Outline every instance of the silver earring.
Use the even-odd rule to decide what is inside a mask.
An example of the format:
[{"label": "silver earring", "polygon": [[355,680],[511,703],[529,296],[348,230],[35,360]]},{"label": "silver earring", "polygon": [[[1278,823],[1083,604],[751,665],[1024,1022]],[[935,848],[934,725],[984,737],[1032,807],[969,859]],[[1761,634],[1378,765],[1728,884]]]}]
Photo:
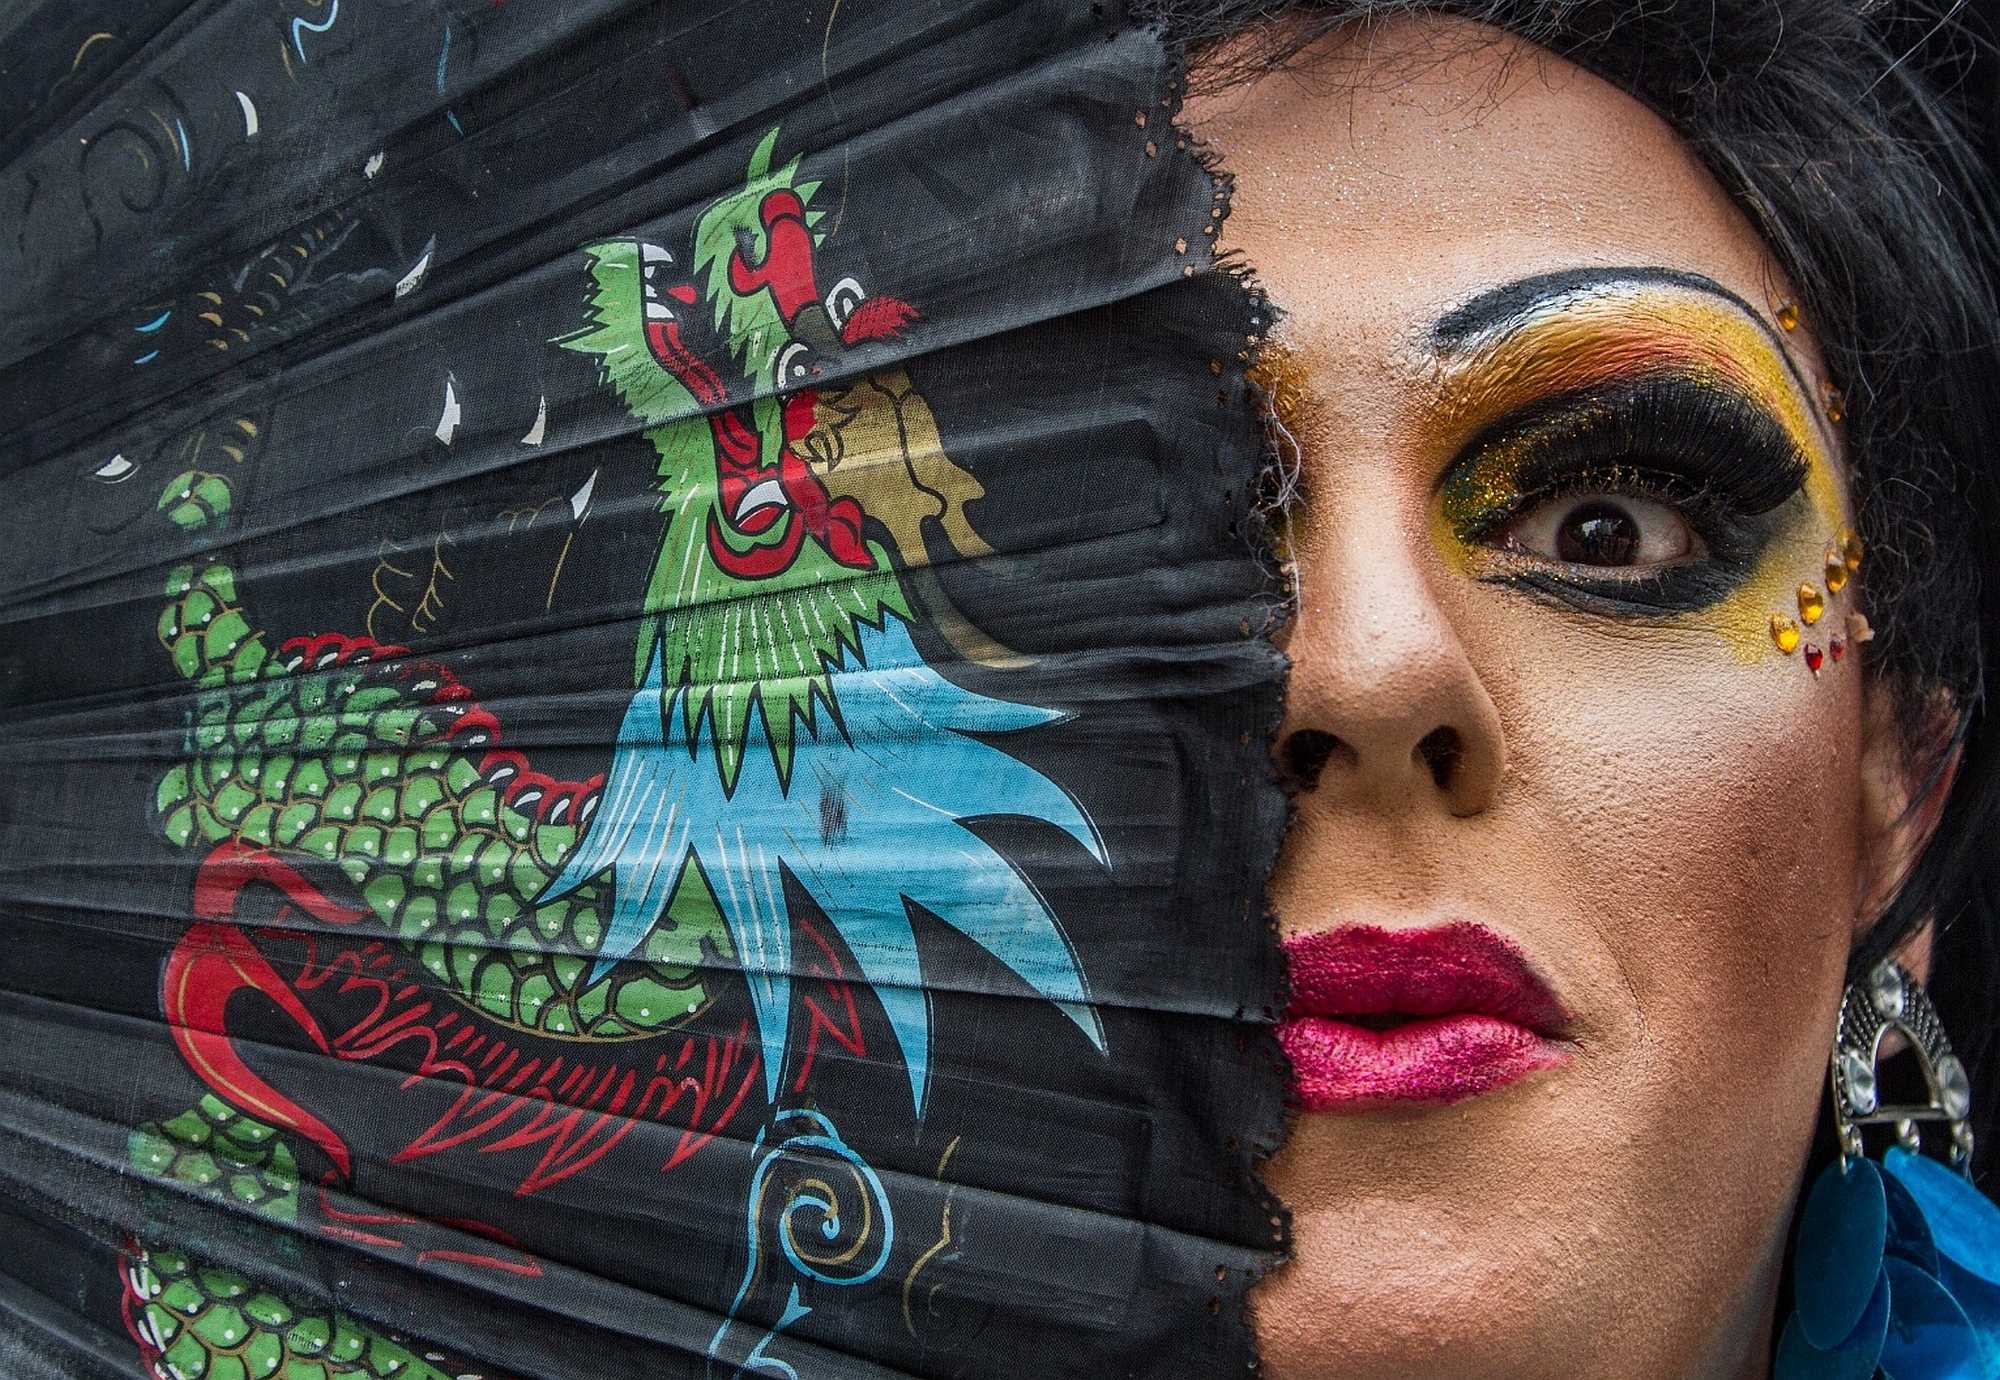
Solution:
[{"label": "silver earring", "polygon": [[[1913,1153],[1921,1149],[1920,1123],[1944,1123],[1950,1128],[1949,1162],[1962,1169],[1970,1162],[1975,1138],[1967,1119],[1971,1108],[1971,1086],[1964,1066],[1952,1051],[1927,992],[1899,964],[1885,958],[1861,981],[1849,985],[1844,992],[1830,1073],[1834,1116],[1843,1161],[1864,1155],[1861,1127],[1893,1123],[1898,1143]],[[1915,1051],[1930,1091],[1927,1102],[1886,1104],[1881,1101],[1877,1067],[1886,1035],[1899,1031]]]},{"label": "silver earring", "polygon": [[[1793,1310],[1779,1338],[1773,1380],[1822,1380],[1829,1376],[1895,1375],[1903,1380],[1946,1380],[1993,1373],[2000,1358],[2000,1208],[1982,1196],[1967,1175],[1974,1140],[1968,1122],[1971,1098],[1966,1071],[1949,1046],[1928,996],[1904,969],[1887,959],[1845,990],[1829,1076],[1841,1156],[1822,1171],[1805,1198],[1793,1246]],[[1916,1053],[1929,1089],[1924,1102],[1884,1104],[1877,1072],[1884,1036],[1899,1031]],[[1920,1153],[1922,1122],[1949,1126],[1952,1169]],[[1896,1139],[1877,1161],[1864,1153],[1863,1126],[1893,1124]]]}]

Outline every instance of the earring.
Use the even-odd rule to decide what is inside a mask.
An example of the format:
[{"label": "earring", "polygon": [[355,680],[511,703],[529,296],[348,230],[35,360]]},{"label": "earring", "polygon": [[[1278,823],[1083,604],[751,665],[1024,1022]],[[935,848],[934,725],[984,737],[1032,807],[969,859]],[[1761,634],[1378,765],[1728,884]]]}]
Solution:
[{"label": "earring", "polygon": [[[1985,1380],[2000,1374],[2000,1210],[1971,1184],[1971,1092],[1964,1066],[1952,1052],[1927,993],[1898,965],[1886,959],[1844,992],[1829,1078],[1840,1156],[1815,1181],[1801,1213],[1794,1257],[1794,1308],[1779,1341],[1773,1380],[1874,1380],[1878,1370],[1896,1380]],[[1927,1101],[1898,1105],[1883,1102],[1876,1068],[1886,1034],[1899,1032],[1914,1050],[1928,1086]],[[1920,1126],[1941,1123],[1949,1129],[1948,1166],[1923,1154]],[[1863,1128],[1892,1125],[1895,1139],[1879,1162],[1866,1157]]]}]

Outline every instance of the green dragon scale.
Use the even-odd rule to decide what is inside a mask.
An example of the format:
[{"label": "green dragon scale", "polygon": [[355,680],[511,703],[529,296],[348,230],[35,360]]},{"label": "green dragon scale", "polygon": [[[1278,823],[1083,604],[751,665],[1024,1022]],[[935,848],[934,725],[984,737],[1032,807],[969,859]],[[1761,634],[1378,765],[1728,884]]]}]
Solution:
[{"label": "green dragon scale", "polygon": [[154,1247],[128,1252],[124,1266],[128,1320],[155,1373],[173,1380],[335,1380],[453,1380],[453,1376],[404,1343],[338,1311],[304,1309],[231,1270],[201,1266],[179,1251]]},{"label": "green dragon scale", "polygon": [[[199,1262],[183,1251],[132,1241],[124,1247],[121,1272],[125,1321],[151,1373],[162,1380],[453,1380],[460,1372],[443,1369],[407,1344],[340,1311],[306,1304],[280,1291],[262,1287],[236,1271]],[[130,1139],[131,1161],[144,1175],[268,1220],[287,1223],[296,1220],[299,1188],[297,1165],[277,1129],[237,1113],[211,1094],[169,1122],[144,1124]]]},{"label": "green dragon scale", "polygon": [[402,943],[449,994],[509,1027],[550,1035],[606,1040],[650,1034],[685,1021],[709,1002],[708,969],[731,955],[729,935],[699,868],[684,868],[665,923],[650,931],[642,951],[593,982],[587,976],[605,930],[603,888],[588,884],[561,900],[534,904],[574,847],[592,799],[573,791],[542,811],[518,803],[519,758],[493,750],[499,728],[447,671],[360,638],[299,639],[274,650],[241,609],[228,566],[179,566],[169,575],[158,633],[179,672],[200,687],[182,763],[165,773],[156,803],[166,836],[178,847],[207,849],[229,842],[339,869],[382,929]]}]

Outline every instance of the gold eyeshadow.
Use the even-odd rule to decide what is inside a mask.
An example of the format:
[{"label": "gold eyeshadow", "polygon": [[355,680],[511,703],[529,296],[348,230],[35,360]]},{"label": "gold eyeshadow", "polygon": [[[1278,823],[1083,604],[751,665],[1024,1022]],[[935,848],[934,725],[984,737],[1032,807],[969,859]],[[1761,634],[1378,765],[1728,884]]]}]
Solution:
[{"label": "gold eyeshadow", "polygon": [[1315,396],[1308,371],[1295,352],[1283,340],[1271,339],[1263,343],[1247,376],[1262,394],[1267,416],[1275,418],[1294,435],[1303,430]]},{"label": "gold eyeshadow", "polygon": [[1312,384],[1310,371],[1295,352],[1281,340],[1266,340],[1247,376],[1263,397],[1263,422],[1267,435],[1267,467],[1259,486],[1258,505],[1270,525],[1277,561],[1287,565],[1293,557],[1291,525],[1302,497],[1303,438],[1311,437],[1318,429],[1319,396]]},{"label": "gold eyeshadow", "polygon": [[1478,336],[1441,361],[1437,425],[1458,435],[1469,434],[1545,398],[1651,372],[1673,371],[1741,394],[1777,420],[1801,452],[1814,460],[1805,487],[1813,506],[1830,528],[1841,526],[1842,500],[1827,448],[1799,384],[1779,350],[1756,323],[1725,302],[1693,289],[1635,281],[1557,298],[1483,347]]},{"label": "gold eyeshadow", "polygon": [[[1506,438],[1505,420],[1546,407],[1552,400],[1654,377],[1673,377],[1694,390],[1739,398],[1775,423],[1805,466],[1800,486],[1821,530],[1832,534],[1821,566],[1795,570],[1797,540],[1773,541],[1735,587],[1699,612],[1701,623],[1720,633],[1740,661],[1801,650],[1816,675],[1826,652],[1798,631],[1819,622],[1859,564],[1859,549],[1846,532],[1845,496],[1810,388],[1797,376],[1775,339],[1745,312],[1706,292],[1672,283],[1633,280],[1560,295],[1502,327],[1473,334],[1443,355],[1436,372],[1437,403],[1431,423],[1440,435],[1460,438],[1502,432],[1473,465],[1448,467],[1439,484],[1434,523],[1447,556],[1468,573],[1485,561],[1460,538],[1483,513],[1521,507],[1524,472],[1534,448]],[[1853,634],[1827,638],[1834,661],[1841,659]],[[1824,415],[1836,420],[1839,409],[1830,396]]]}]

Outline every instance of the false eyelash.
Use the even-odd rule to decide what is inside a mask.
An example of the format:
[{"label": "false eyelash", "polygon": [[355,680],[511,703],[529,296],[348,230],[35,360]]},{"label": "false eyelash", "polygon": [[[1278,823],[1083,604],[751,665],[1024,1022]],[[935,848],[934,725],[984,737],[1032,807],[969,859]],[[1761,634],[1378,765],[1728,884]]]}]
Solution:
[{"label": "false eyelash", "polygon": [[1775,418],[1736,391],[1683,373],[1669,372],[1547,399],[1504,420],[1475,439],[1444,477],[1446,487],[1502,454],[1517,457],[1511,501],[1480,512],[1475,528],[1460,534],[1471,541],[1488,538],[1529,505],[1610,481],[1687,506],[1754,517],[1770,512],[1799,491],[1809,462]]},{"label": "false eyelash", "polygon": [[[1706,548],[1703,557],[1635,575],[1522,568],[1489,578],[1608,614],[1655,615],[1704,607],[1721,599],[1748,574],[1775,530],[1770,515],[1800,490],[1808,461],[1777,421],[1745,396],[1701,378],[1670,372],[1548,399],[1488,429],[1447,470],[1440,484],[1448,496],[1481,495],[1486,501],[1459,515],[1458,536],[1469,543],[1490,543],[1521,514],[1540,504],[1587,492],[1631,493],[1669,503],[1687,520]],[[1506,466],[1506,482],[1492,487],[1482,483],[1498,464]]]}]

